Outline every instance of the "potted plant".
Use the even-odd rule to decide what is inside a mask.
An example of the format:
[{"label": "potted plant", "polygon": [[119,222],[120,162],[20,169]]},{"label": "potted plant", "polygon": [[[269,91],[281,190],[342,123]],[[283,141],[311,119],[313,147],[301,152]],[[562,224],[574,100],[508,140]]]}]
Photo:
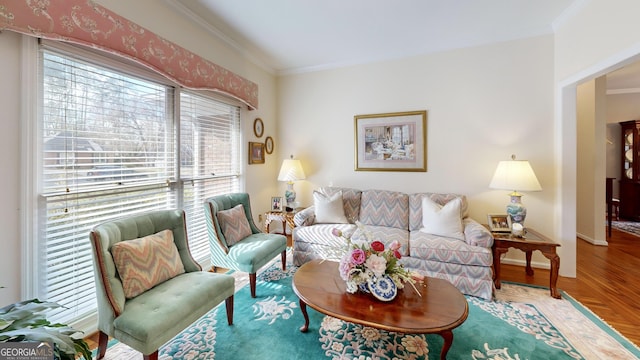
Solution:
[{"label": "potted plant", "polygon": [[37,299],[32,299],[12,304],[0,309],[0,342],[17,342],[36,341],[49,342],[54,344],[54,359],[71,360],[76,359],[76,355],[82,355],[86,359],[92,359],[91,351],[87,343],[81,338],[76,338],[72,336],[80,332],[67,325],[58,323],[54,324],[50,323],[46,318],[46,311],[61,307],[61,305],[51,302],[43,302]]}]

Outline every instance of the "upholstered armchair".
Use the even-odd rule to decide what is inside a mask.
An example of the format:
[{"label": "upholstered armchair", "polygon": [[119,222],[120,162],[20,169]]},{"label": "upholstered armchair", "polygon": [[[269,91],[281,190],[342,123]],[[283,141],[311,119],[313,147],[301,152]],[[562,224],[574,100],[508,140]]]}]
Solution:
[{"label": "upholstered armchair", "polygon": [[286,270],[286,237],[282,235],[264,233],[255,225],[251,211],[249,196],[247,193],[233,193],[213,197],[206,199],[204,204],[211,252],[211,264],[215,266],[249,273],[251,296],[256,298],[256,272],[277,255],[281,253],[282,269]]},{"label": "upholstered armchair", "polygon": [[159,347],[222,302],[226,301],[226,313],[229,326],[233,323],[233,299],[235,284],[233,276],[203,271],[189,251],[184,211],[179,210],[166,210],[133,216],[104,223],[94,228],[90,234],[94,263],[98,312],[99,346],[97,360],[105,356],[109,335],[143,354],[145,359],[157,359]]}]

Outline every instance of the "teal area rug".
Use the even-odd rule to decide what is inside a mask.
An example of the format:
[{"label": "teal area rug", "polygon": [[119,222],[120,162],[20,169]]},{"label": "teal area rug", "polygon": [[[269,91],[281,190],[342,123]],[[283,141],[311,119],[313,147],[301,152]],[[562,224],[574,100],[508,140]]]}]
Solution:
[{"label": "teal area rug", "polygon": [[638,236],[640,237],[640,222],[624,221],[612,221],[612,227],[618,230],[629,233],[633,235]]},{"label": "teal area rug", "polygon": [[[290,263],[284,273],[278,260],[258,274],[257,299],[251,299],[245,273],[235,273],[239,287],[235,296],[234,325],[227,326],[224,304],[204,316],[160,349],[160,359],[303,359],[307,360],[318,359],[438,359],[444,341],[437,335],[405,334],[389,332],[344,322],[321,314],[308,307],[310,322],[309,332],[303,334],[298,330],[304,322],[296,297],[291,288],[292,277],[296,269]],[[561,300],[550,298],[548,289],[504,283],[495,301],[486,301],[473,297],[467,297],[469,304],[469,316],[465,323],[453,330],[454,340],[447,359],[639,359],[640,350],[570,297],[564,294]],[[106,359],[140,359],[141,355],[115,340],[107,352]]]}]

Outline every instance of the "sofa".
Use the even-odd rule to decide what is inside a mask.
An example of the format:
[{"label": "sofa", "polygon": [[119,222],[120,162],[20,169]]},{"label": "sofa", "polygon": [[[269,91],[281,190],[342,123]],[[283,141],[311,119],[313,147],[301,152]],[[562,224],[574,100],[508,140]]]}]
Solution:
[{"label": "sofa", "polygon": [[294,215],[295,226],[292,233],[294,265],[299,266],[313,259],[323,259],[339,261],[346,249],[346,239],[333,234],[335,228],[354,241],[364,241],[373,239],[382,241],[387,247],[396,239],[400,244],[401,262],[406,268],[427,276],[447,280],[463,293],[489,300],[493,299],[494,285],[492,278],[492,253],[493,237],[486,227],[469,217],[467,200],[464,195],[448,193],[418,193],[410,194],[385,190],[363,190],[339,187],[324,187],[313,191],[314,204]]}]

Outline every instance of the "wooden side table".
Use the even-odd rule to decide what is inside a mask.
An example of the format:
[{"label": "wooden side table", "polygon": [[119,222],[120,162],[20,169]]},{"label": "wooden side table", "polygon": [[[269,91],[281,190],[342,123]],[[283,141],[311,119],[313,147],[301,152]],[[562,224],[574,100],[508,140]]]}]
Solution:
[{"label": "wooden side table", "polygon": [[533,251],[538,250],[547,258],[550,260],[551,269],[550,270],[550,292],[552,297],[557,299],[562,298],[557,289],[557,282],[560,263],[560,259],[556,252],[556,248],[561,245],[530,228],[526,228],[526,237],[520,238],[513,236],[509,233],[492,233],[494,239],[493,250],[494,284],[497,289],[501,289],[500,272],[500,268],[501,264],[500,259],[501,255],[507,252],[510,247],[515,248],[525,252],[526,258],[526,274],[533,277],[534,271],[531,265],[531,257]]},{"label": "wooden side table", "polygon": [[278,221],[282,223],[282,232],[278,232],[278,234],[285,235],[287,239],[288,246],[292,246],[291,241],[291,235],[286,235],[286,230],[288,225],[291,230],[295,227],[294,218],[295,212],[283,212],[269,211],[264,214],[265,218],[264,226],[265,232],[270,233],[270,225],[272,221]]}]

